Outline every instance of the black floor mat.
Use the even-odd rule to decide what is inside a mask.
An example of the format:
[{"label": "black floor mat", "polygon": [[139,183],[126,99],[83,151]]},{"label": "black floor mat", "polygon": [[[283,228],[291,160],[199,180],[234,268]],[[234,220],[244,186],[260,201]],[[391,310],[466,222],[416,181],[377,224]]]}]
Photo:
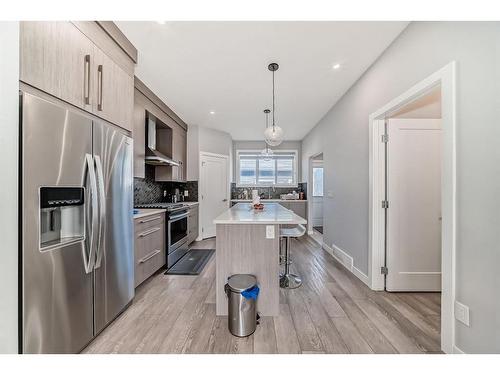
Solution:
[{"label": "black floor mat", "polygon": [[167,275],[198,275],[203,269],[215,251],[214,249],[191,249],[176,263],[169,269],[164,273]]},{"label": "black floor mat", "polygon": [[322,234],[323,234],[323,226],[314,226],[313,229],[317,231]]}]

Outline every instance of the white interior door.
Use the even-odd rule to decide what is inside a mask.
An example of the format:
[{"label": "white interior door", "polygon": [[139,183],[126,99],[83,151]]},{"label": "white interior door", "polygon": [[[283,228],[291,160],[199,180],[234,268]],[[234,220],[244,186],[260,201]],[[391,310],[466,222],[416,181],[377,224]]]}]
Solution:
[{"label": "white interior door", "polygon": [[228,190],[229,192],[228,169],[228,161],[227,157],[211,155],[206,155],[202,154],[200,157],[201,161],[201,166],[200,175],[201,179],[200,183],[201,187],[201,205],[200,210],[202,230],[202,239],[216,236],[216,228],[212,221],[229,207]]},{"label": "white interior door", "polygon": [[390,119],[387,126],[388,137],[387,150],[387,198],[389,202],[387,213],[387,246],[386,261],[388,272],[386,279],[386,291],[441,291],[441,120],[425,119]]}]

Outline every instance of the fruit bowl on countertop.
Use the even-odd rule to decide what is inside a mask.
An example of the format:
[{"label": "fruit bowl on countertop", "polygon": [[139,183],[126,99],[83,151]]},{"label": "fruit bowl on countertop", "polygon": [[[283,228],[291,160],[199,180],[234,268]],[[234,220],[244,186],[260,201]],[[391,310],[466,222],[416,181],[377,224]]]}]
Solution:
[{"label": "fruit bowl on countertop", "polygon": [[249,208],[254,210],[258,210],[260,211],[264,209],[264,204],[262,203],[254,205],[255,204],[251,203],[249,204]]}]

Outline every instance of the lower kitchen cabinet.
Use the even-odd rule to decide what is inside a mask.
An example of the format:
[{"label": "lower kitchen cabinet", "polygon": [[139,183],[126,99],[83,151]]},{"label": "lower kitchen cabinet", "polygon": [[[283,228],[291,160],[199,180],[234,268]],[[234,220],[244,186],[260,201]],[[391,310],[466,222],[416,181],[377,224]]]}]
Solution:
[{"label": "lower kitchen cabinet", "polygon": [[161,212],[134,219],[135,251],[135,288],[152,275],[159,269],[164,266],[166,262],[165,245],[165,213]]},{"label": "lower kitchen cabinet", "polygon": [[191,242],[195,241],[198,236],[198,232],[199,212],[198,205],[195,205],[190,207],[188,217],[188,243],[193,243]]}]

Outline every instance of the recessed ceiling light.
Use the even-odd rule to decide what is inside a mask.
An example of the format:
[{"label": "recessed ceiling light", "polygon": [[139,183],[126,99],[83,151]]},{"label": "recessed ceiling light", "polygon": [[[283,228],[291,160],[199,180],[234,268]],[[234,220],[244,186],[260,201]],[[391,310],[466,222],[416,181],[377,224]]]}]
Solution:
[{"label": "recessed ceiling light", "polygon": [[210,111],[209,113],[212,115],[216,114],[215,113],[215,111]]},{"label": "recessed ceiling light", "polygon": [[337,63],[333,65],[333,69],[335,69],[335,70],[340,68],[340,64],[338,63]]},{"label": "recessed ceiling light", "polygon": [[158,24],[163,25],[167,22],[165,21],[157,21]]}]

